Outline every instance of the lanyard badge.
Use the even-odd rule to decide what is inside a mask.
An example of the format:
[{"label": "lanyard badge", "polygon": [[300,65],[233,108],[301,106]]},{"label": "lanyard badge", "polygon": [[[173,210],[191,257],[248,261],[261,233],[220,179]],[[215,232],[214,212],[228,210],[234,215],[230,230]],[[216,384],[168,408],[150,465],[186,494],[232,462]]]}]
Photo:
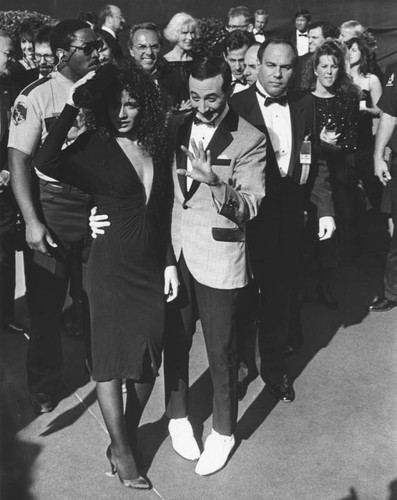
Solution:
[{"label": "lanyard badge", "polygon": [[311,143],[307,136],[302,144],[300,155],[300,162],[302,167],[302,171],[300,181],[300,185],[306,184],[308,177],[310,169],[311,161],[312,161],[311,156],[312,155],[311,150]]}]

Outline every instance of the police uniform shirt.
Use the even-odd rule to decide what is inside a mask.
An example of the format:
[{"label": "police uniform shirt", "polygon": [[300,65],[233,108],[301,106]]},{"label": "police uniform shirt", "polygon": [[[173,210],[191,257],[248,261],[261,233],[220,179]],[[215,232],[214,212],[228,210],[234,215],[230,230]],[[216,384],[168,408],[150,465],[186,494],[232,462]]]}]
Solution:
[{"label": "police uniform shirt", "polygon": [[[385,86],[383,92],[377,105],[382,111],[394,117],[397,117],[397,71],[393,72]],[[393,134],[389,144],[393,152],[397,154],[397,134]]]},{"label": "police uniform shirt", "polygon": [[[34,82],[24,89],[17,98],[12,111],[9,136],[8,146],[33,157],[38,146],[43,143],[50,129],[62,111],[67,101],[73,82],[57,71]],[[81,110],[68,135],[63,147],[72,143],[78,135],[86,129],[84,114]],[[45,181],[58,182],[53,179],[36,170],[38,176]]]}]

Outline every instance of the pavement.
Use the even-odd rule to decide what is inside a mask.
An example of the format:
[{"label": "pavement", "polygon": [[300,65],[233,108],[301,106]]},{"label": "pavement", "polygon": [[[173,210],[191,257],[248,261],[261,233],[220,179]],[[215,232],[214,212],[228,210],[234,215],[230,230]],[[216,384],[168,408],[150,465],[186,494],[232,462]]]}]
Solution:
[{"label": "pavement", "polygon": [[[368,305],[381,290],[386,239],[372,237],[377,218],[367,234],[365,247],[356,262],[342,267],[338,277],[337,289],[340,306],[334,310],[324,307],[314,295],[314,276],[309,275],[305,302],[303,306],[304,346],[289,358],[289,366],[297,396],[292,404],[276,403],[259,377],[250,384],[246,396],[240,404],[235,449],[224,469],[209,477],[201,477],[194,474],[195,463],[184,460],[172,450],[164,412],[163,376],[159,377],[139,429],[139,440],[153,489],[141,492],[124,488],[116,477],[110,478],[104,473],[109,469],[105,454],[109,439],[97,402],[94,383],[87,380],[84,371],[84,346],[81,340],[64,335],[63,340],[65,366],[60,401],[53,412],[38,417],[29,406],[26,384],[25,361],[28,338],[19,335],[3,334],[0,338],[0,365],[2,400],[1,498],[5,500],[108,500],[112,499],[189,500],[397,500],[397,397],[393,384],[397,377],[396,348],[397,308],[385,313],[368,313]],[[201,329],[199,324],[191,355],[190,420],[201,445],[211,430],[211,387]],[[27,320],[20,255],[18,261],[17,318]]]}]

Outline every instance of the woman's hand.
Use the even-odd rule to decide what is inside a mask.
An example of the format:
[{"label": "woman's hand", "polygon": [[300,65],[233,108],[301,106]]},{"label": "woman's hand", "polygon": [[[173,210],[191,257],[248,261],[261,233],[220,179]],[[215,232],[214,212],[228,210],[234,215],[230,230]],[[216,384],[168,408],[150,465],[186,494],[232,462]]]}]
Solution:
[{"label": "woman's hand", "polygon": [[177,297],[179,288],[179,282],[177,270],[176,266],[166,266],[164,273],[164,293],[167,298],[166,301],[169,302],[173,301]]},{"label": "woman's hand", "polygon": [[211,155],[210,151],[205,152],[202,141],[199,141],[199,146],[197,147],[195,140],[192,138],[191,144],[193,149],[193,153],[184,146],[180,146],[191,162],[192,170],[190,171],[183,169],[177,169],[177,173],[180,175],[184,175],[201,183],[204,183],[210,186],[219,186],[221,182],[218,176],[213,172],[211,164]]},{"label": "woman's hand", "polygon": [[95,70],[92,70],[79,80],[73,84],[69,91],[69,95],[68,97],[67,104],[71,106],[76,107],[73,100],[73,95],[77,88],[78,88],[83,85],[89,80],[93,78],[95,74]]},{"label": "woman's hand", "polygon": [[336,131],[332,130],[327,130],[325,126],[324,126],[320,133],[320,139],[326,146],[327,144],[327,149],[335,151],[335,150],[340,149],[340,147],[337,143],[340,133],[336,133]]},{"label": "woman's hand", "polygon": [[91,214],[89,218],[89,225],[92,232],[91,234],[92,238],[96,239],[98,234],[104,234],[105,230],[101,228],[110,226],[112,224],[108,220],[108,215],[102,214],[104,215],[97,215],[97,207],[93,207],[91,210]]}]

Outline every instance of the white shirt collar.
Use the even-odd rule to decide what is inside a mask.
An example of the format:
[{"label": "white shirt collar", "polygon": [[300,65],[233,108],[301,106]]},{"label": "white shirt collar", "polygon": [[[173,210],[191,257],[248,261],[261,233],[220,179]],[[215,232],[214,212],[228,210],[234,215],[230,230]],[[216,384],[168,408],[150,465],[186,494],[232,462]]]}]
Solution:
[{"label": "white shirt collar", "polygon": [[105,26],[102,26],[101,29],[109,33],[116,39],[116,35],[113,30],[112,30],[109,28]]}]

